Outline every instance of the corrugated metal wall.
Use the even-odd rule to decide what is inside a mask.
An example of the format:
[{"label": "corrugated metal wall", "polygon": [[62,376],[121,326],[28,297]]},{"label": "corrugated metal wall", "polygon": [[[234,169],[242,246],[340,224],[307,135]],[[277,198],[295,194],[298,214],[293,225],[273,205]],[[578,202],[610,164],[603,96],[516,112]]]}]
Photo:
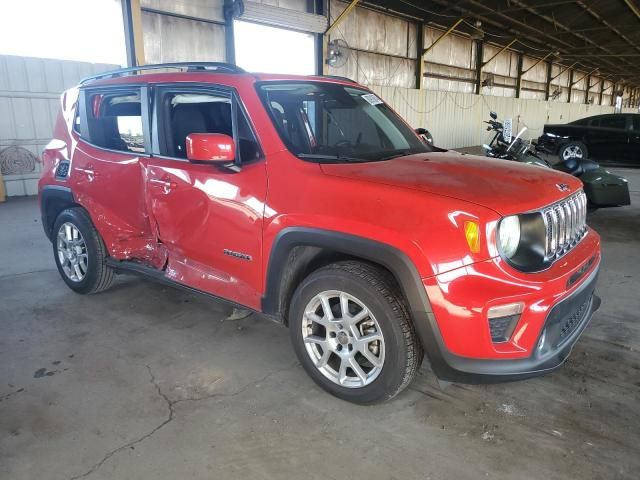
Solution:
[{"label": "corrugated metal wall", "polygon": [[75,85],[81,78],[98,72],[118,68],[120,66],[0,55],[0,157],[7,196],[32,195],[37,193],[37,182],[41,169],[40,157],[43,148],[51,139],[53,125],[57,114],[59,98],[62,91]]},{"label": "corrugated metal wall", "polygon": [[[225,31],[223,13],[223,0],[191,0],[187,2],[175,2],[171,0],[141,0],[142,10],[143,37],[146,63],[159,63],[189,61],[225,61],[226,57],[225,46]],[[190,17],[181,19],[180,15]]]},{"label": "corrugated metal wall", "polygon": [[[523,138],[528,139],[537,138],[541,133],[545,123],[565,123],[589,116],[614,112],[613,107],[572,103],[548,102],[542,100],[470,94],[461,92],[431,91],[393,87],[371,86],[370,88],[383,98],[414,128],[423,127],[428,128],[434,136],[436,145],[446,148],[460,148],[480,145],[489,141],[491,137],[482,122],[488,119],[490,110],[497,112],[500,119],[512,118],[514,122],[514,130],[519,131],[524,125],[529,128]],[[624,109],[629,112],[636,112],[636,109]]]},{"label": "corrugated metal wall", "polygon": [[[358,7],[348,15],[330,36],[330,40],[342,39],[350,46],[350,53],[347,64],[340,68],[328,67],[330,74],[349,77],[365,85],[384,85],[410,87],[415,84],[416,32],[415,24],[401,19]],[[334,21],[347,6],[343,1],[330,0],[330,24]]]}]

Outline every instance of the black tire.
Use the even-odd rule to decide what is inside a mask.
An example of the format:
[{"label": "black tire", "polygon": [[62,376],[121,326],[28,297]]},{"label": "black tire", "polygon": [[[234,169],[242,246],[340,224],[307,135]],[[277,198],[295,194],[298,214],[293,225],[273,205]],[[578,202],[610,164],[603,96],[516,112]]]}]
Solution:
[{"label": "black tire", "polygon": [[[82,207],[72,207],[61,212],[54,223],[52,234],[52,240],[54,257],[59,273],[67,285],[74,291],[81,294],[93,294],[107,290],[112,284],[114,276],[114,270],[106,265],[107,252],[103,241],[94,226],[87,212]],[[58,232],[65,223],[70,223],[80,232],[86,246],[87,262],[86,272],[82,280],[73,280],[65,273],[58,254]]]},{"label": "black tire", "polygon": [[[342,399],[359,404],[369,404],[387,401],[399,394],[411,382],[422,362],[424,354],[410,317],[406,302],[393,276],[385,270],[370,264],[354,261],[346,261],[329,265],[314,272],[302,281],[294,293],[289,311],[289,328],[293,347],[304,369],[318,385],[330,393]],[[344,292],[360,300],[375,317],[384,337],[385,358],[378,376],[368,385],[352,388],[342,386],[323,375],[315,365],[306,350],[303,338],[303,317],[306,307],[316,295],[329,290],[336,290]]]},{"label": "black tire", "polygon": [[577,141],[570,141],[561,147],[558,152],[559,161],[563,162],[565,161],[564,156],[565,152],[570,149],[577,147],[582,153],[582,157],[572,157],[568,159],[570,160],[572,158],[578,161],[589,159],[589,155],[587,147],[583,142]]}]

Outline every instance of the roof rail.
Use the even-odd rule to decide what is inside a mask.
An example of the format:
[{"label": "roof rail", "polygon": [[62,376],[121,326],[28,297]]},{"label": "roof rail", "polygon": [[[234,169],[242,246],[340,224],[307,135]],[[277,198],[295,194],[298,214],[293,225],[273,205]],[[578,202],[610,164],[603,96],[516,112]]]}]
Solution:
[{"label": "roof rail", "polygon": [[115,78],[123,76],[136,74],[137,72],[149,70],[172,69],[183,69],[189,72],[200,71],[208,71],[210,70],[223,73],[233,73],[237,74],[246,73],[243,69],[233,64],[221,62],[178,62],[174,63],[152,64],[125,68],[109,71],[86,77],[80,80],[80,86],[90,81],[106,78]]},{"label": "roof rail", "polygon": [[359,83],[347,77],[335,75],[318,75],[316,76],[327,78],[338,80],[339,80],[356,84]]}]

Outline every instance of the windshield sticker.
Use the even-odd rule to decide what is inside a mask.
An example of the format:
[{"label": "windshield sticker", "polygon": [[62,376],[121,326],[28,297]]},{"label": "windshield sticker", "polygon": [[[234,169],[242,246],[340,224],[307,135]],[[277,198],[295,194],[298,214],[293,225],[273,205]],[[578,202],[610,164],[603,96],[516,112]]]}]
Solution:
[{"label": "windshield sticker", "polygon": [[373,106],[378,105],[383,103],[384,102],[380,99],[374,94],[366,94],[361,97],[371,105]]}]

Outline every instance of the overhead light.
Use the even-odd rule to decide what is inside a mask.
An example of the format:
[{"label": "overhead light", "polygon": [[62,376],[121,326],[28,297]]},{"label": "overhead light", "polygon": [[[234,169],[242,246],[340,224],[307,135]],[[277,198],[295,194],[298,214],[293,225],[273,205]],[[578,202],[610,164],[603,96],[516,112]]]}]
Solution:
[{"label": "overhead light", "polygon": [[484,38],[485,34],[484,30],[482,28],[482,23],[480,20],[476,20],[473,25],[473,28],[470,34],[470,38],[473,40],[481,40]]}]

